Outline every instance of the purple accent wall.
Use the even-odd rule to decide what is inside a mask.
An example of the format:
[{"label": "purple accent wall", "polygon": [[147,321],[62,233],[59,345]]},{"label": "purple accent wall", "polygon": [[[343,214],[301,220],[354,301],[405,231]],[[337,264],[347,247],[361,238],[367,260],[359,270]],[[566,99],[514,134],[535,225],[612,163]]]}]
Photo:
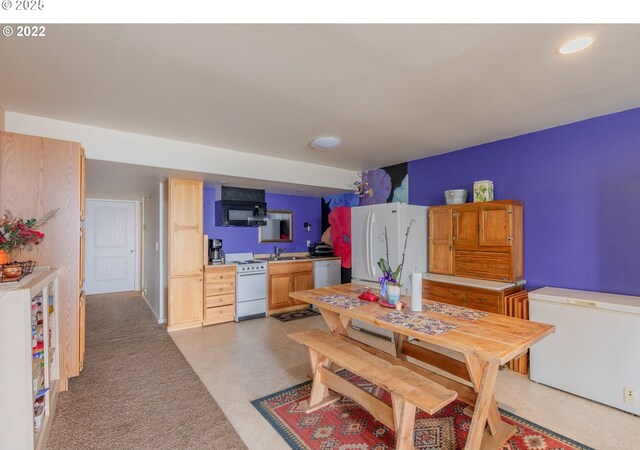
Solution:
[{"label": "purple accent wall", "polygon": [[410,162],[408,171],[411,182],[409,196],[410,204],[433,205],[444,204],[443,190],[463,188],[469,189],[471,202],[473,181],[488,179],[494,181],[495,199],[516,199],[524,201],[524,244],[525,276],[528,290],[550,286],[636,295],[640,294],[640,108],[550,129]]},{"label": "purple accent wall", "polygon": [[[279,248],[284,248],[289,252],[299,252],[308,251],[306,241],[316,242],[320,240],[321,234],[321,198],[313,197],[276,194],[266,193],[267,208],[271,210],[293,210],[293,233],[294,241],[290,243],[277,243]],[[215,188],[204,187],[204,233],[211,238],[219,238],[223,240],[223,250],[227,253],[249,252],[258,253],[272,253],[275,243],[258,243],[258,228],[250,227],[215,227]],[[311,225],[311,231],[307,232],[302,225],[308,221]]]}]

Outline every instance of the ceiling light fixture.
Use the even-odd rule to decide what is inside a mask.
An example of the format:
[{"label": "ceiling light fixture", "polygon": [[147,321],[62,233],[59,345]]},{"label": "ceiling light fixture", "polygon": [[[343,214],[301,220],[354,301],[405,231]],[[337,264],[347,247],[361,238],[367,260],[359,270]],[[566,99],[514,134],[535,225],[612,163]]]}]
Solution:
[{"label": "ceiling light fixture", "polygon": [[557,53],[561,55],[566,55],[575,53],[583,50],[591,46],[594,41],[593,37],[586,36],[578,38],[569,41],[565,43],[559,48],[558,47]]},{"label": "ceiling light fixture", "polygon": [[320,136],[322,137],[317,137],[310,141],[310,145],[314,148],[320,150],[329,150],[334,149],[340,146],[342,142],[339,138],[331,136]]}]

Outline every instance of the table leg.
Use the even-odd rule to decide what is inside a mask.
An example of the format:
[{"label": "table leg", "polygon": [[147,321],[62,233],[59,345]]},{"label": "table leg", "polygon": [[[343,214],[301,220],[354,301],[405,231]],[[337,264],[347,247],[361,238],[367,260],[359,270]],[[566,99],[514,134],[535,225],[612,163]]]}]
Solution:
[{"label": "table leg", "polygon": [[318,354],[315,350],[309,349],[312,364],[314,373],[313,382],[310,395],[308,402],[308,405],[303,406],[307,414],[328,405],[334,403],[340,399],[340,396],[335,394],[330,393],[328,386],[323,381],[321,375],[321,369],[324,367],[328,367],[331,365],[331,361],[323,355]]},{"label": "table leg", "polygon": [[396,450],[414,450],[414,426],[415,422],[416,406],[408,402],[402,397],[393,393],[391,394],[392,398],[394,422],[396,437]]},{"label": "table leg", "polygon": [[[470,429],[465,447],[466,450],[474,450],[482,448],[497,449],[515,432],[515,428],[501,421],[494,395],[494,391],[499,367],[497,363],[483,360],[476,355],[465,354],[465,358],[471,379],[478,396],[471,421]],[[485,434],[485,427],[488,421],[489,427],[489,432]]]},{"label": "table leg", "polygon": [[404,354],[403,349],[404,342],[408,341],[406,336],[399,333],[393,332],[395,348],[396,353],[396,357],[401,360],[406,361],[407,359],[406,355]]},{"label": "table leg", "polygon": [[348,336],[347,332],[345,328],[351,318],[343,316],[335,312],[331,311],[321,308],[319,308],[320,313],[331,331],[332,335],[337,336],[343,335],[344,336]]}]

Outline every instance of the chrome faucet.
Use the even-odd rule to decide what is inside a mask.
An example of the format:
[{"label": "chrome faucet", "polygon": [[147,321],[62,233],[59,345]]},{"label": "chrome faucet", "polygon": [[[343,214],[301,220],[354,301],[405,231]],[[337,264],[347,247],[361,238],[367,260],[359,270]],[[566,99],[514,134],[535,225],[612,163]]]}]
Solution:
[{"label": "chrome faucet", "polygon": [[286,252],[286,249],[283,248],[281,249],[276,246],[274,246],[274,251],[272,257],[273,260],[277,260],[280,258],[281,254]]}]

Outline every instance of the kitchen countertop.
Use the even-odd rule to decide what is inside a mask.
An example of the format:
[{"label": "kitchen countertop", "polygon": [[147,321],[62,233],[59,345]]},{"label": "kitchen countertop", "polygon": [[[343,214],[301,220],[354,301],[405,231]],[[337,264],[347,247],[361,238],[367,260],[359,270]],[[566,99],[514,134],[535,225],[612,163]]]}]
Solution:
[{"label": "kitchen countertop", "polygon": [[218,264],[209,264],[205,265],[205,268],[222,267],[229,266],[233,266],[237,264],[234,262],[228,262],[230,263]]},{"label": "kitchen countertop", "polygon": [[526,284],[526,279],[518,282],[504,282],[467,278],[437,274],[426,273],[422,275],[424,280],[462,285],[466,286],[499,291],[501,291],[511,287]]},{"label": "kitchen countertop", "polygon": [[310,256],[308,252],[286,252],[281,254],[281,258],[288,258],[295,257],[295,259],[287,259],[271,260],[271,253],[259,254],[255,254],[254,257],[255,259],[262,260],[269,263],[280,262],[294,262],[312,260],[320,260],[337,259],[341,258],[337,256],[317,257]]},{"label": "kitchen countertop", "polygon": [[[286,258],[296,257],[293,259],[270,260],[270,254],[258,254],[254,256],[254,259],[266,262],[267,263],[285,263],[296,262],[313,261],[326,260],[341,259],[337,256],[315,257],[308,256],[310,254],[306,253],[286,253],[281,257]],[[234,261],[229,263],[221,264],[209,264],[205,265],[205,268],[211,268],[216,267],[236,265]]]},{"label": "kitchen countertop", "polygon": [[[338,256],[324,257],[299,256],[295,254],[289,254],[281,257],[285,259],[274,260],[270,260],[268,257],[262,258],[256,258],[264,261],[270,264],[277,263],[283,263],[298,262],[313,261],[326,260],[341,259]],[[294,257],[296,259],[286,259],[286,258]]]}]

